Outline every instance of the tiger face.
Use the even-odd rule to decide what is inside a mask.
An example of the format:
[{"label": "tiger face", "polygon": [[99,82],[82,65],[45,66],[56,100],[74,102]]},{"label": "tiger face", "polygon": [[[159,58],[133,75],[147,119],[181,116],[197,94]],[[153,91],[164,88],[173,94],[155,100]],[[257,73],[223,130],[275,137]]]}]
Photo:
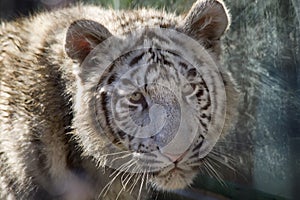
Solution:
[{"label": "tiger face", "polygon": [[[228,27],[229,20],[226,8],[221,1],[197,1],[187,16],[174,29],[168,29],[147,26],[118,35],[114,35],[102,25],[94,21],[82,20],[74,22],[69,28],[66,39],[66,52],[72,59],[79,61],[80,65],[73,68],[77,79],[77,92],[75,96],[75,119],[74,124],[78,131],[77,136],[85,154],[94,158],[102,166],[107,166],[121,172],[140,174],[148,180],[154,187],[165,190],[171,190],[183,188],[191,184],[198,171],[204,159],[213,148],[221,134],[226,118],[226,90],[218,62],[219,50],[219,39]],[[127,178],[122,178],[122,183],[126,184]]]}]

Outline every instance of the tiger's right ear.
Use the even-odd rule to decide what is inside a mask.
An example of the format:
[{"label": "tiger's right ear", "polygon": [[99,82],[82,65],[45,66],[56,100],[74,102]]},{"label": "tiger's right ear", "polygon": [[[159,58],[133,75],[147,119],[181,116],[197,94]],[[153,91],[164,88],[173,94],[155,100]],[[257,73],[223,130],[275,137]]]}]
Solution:
[{"label": "tiger's right ear", "polygon": [[83,61],[90,52],[99,44],[112,35],[104,26],[94,21],[90,20],[79,20],[73,22],[68,29],[66,36],[65,49],[66,52],[68,56],[74,60],[79,61],[81,64]]}]

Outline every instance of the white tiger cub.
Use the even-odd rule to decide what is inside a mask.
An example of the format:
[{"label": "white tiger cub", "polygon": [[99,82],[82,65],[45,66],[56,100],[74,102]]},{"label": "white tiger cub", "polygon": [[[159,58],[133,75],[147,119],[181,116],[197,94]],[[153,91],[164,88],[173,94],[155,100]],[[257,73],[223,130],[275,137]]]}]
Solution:
[{"label": "white tiger cub", "polygon": [[183,188],[191,184],[200,167],[220,136],[226,133],[234,118],[237,99],[237,91],[229,73],[219,63],[221,37],[229,26],[230,20],[227,9],[221,0],[197,0],[186,16],[177,16],[153,10],[114,11],[92,6],[78,6],[47,13],[9,23],[2,23],[0,31],[0,193],[2,199],[136,199],[146,198],[144,187],[149,184],[160,190],[173,190]]}]

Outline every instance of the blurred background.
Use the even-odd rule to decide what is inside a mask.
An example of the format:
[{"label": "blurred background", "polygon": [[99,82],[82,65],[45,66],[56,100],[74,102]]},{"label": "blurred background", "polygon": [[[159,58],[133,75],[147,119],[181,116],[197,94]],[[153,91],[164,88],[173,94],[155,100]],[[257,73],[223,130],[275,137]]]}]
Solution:
[{"label": "blurred background", "polygon": [[[211,163],[215,170],[203,169],[192,188],[172,193],[153,193],[152,199],[162,200],[173,199],[189,200],[187,199],[215,200],[220,199],[255,200],[300,199],[300,24],[300,0],[224,0],[232,15],[232,23],[231,28],[223,40],[222,64],[231,71],[241,91],[242,98],[239,107],[239,115],[237,123],[229,135],[219,141],[216,146],[214,152],[222,162]],[[19,17],[26,16],[42,10],[49,10],[67,6],[77,2],[73,0],[0,0],[0,16],[1,20],[9,21]],[[87,0],[80,2],[91,3],[114,9],[129,9],[143,7],[162,9],[179,14],[186,13],[195,0]]]}]

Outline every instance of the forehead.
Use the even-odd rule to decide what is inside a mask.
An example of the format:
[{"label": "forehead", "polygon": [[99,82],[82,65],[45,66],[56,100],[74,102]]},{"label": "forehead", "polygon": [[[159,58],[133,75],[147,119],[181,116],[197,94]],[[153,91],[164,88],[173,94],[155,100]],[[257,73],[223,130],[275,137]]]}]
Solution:
[{"label": "forehead", "polygon": [[170,13],[163,13],[156,10],[148,9],[139,9],[141,10],[124,11],[114,12],[113,14],[109,15],[109,21],[113,21],[115,23],[109,23],[109,28],[112,32],[114,34],[118,35],[126,33],[136,29],[140,29],[142,27],[155,27],[168,28],[172,28],[176,27],[179,23],[179,22],[183,20],[181,17]]},{"label": "forehead", "polygon": [[183,76],[190,79],[195,77],[199,74],[197,69],[188,61],[184,58],[179,55],[175,52],[168,50],[162,50],[164,49],[149,47],[151,48],[147,48],[141,49],[131,53],[126,59],[125,63],[121,63],[122,67],[126,64],[128,71],[127,75],[131,77],[131,78],[138,77],[143,73],[149,80],[147,81],[154,82],[160,79],[164,79],[160,81],[167,81],[171,79],[178,81],[183,77],[180,76]]},{"label": "forehead", "polygon": [[[177,77],[179,74],[185,77],[190,81],[192,81],[193,77],[211,75],[217,68],[213,58],[199,43],[185,35],[174,30],[158,28],[148,28],[137,30],[121,36],[113,36],[100,44],[94,49],[87,60],[94,60],[91,62],[87,62],[85,71],[91,80],[98,80],[97,82],[104,85],[113,83],[115,79],[118,80],[122,77],[127,77],[131,81],[134,77],[138,80],[142,79],[141,74],[148,75],[149,80],[144,80],[144,82],[154,81],[159,76],[164,82],[169,77],[173,76],[179,80]],[[101,79],[99,82],[99,75],[101,75]]]}]

